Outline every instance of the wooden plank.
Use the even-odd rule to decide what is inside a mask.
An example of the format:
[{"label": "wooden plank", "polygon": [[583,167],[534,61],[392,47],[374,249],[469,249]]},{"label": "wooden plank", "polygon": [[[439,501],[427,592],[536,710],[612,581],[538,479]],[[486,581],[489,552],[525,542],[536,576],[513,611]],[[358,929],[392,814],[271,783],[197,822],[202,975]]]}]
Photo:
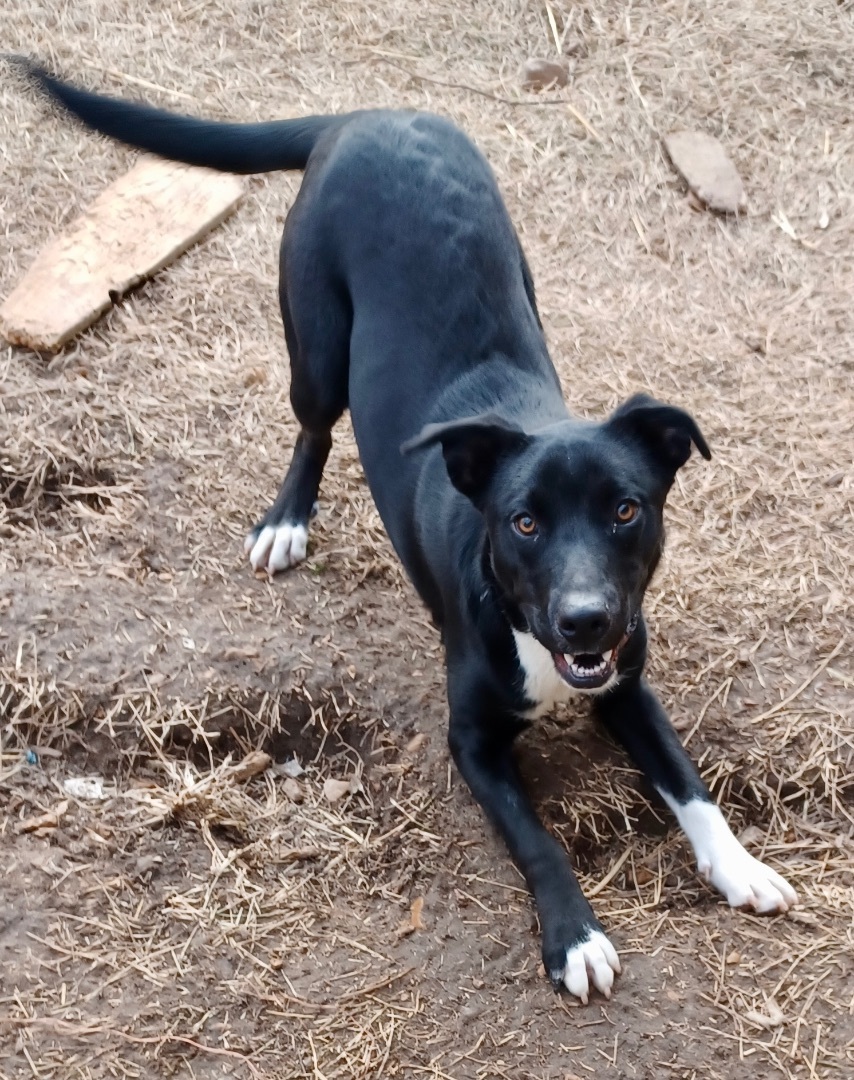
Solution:
[{"label": "wooden plank", "polygon": [[23,279],[0,307],[0,331],[10,343],[42,351],[55,351],[101,316],[122,294],[171,262],[234,211],[244,191],[242,182],[235,176],[146,157],[139,160],[132,170],[109,186],[69,228],[42,250]]}]

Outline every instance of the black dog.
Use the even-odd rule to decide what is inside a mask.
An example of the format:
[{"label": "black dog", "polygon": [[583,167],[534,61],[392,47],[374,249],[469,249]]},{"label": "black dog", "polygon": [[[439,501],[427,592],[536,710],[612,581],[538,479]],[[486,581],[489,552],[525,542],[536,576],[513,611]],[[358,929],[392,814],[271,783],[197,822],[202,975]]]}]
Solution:
[{"label": "black dog", "polygon": [[662,552],[664,498],[694,444],[706,459],[711,455],[695,422],[686,412],[638,395],[599,424],[569,418],[539,321],[530,271],[488,165],[469,140],[449,122],[431,115],[385,110],[248,125],[210,123],[86,93],[27,65],[31,78],[90,128],[138,148],[186,163],[241,173],[304,168],[304,182],[286,223],[281,252],[280,300],[292,370],[291,402],[302,429],[287,474],[274,504],[246,541],[251,563],[275,573],[304,559],[309,522],[337,419],[349,406],[367,480],[396,551],[442,632],[447,661],[451,752],[468,785],[504,838],[535,896],[542,928],[544,965],[550,977],[586,1002],[592,985],[608,996],[620,961],[580,890],[564,850],[542,826],[523,788],[512,754],[513,741],[529,720],[575,692],[591,693],[596,716],[650,780],[686,830],[701,872],[735,906],[784,912],[797,898],[787,882],[747,853],[730,831],[642,675],[646,650],[642,598]]}]

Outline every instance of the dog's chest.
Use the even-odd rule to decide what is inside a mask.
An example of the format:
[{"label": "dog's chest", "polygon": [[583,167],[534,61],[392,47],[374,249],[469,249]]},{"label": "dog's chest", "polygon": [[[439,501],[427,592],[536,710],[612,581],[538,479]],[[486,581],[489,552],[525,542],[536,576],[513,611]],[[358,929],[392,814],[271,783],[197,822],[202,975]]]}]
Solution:
[{"label": "dog's chest", "polygon": [[527,698],[535,704],[524,713],[528,719],[535,719],[545,714],[557,704],[566,702],[578,693],[561,678],[556,669],[551,654],[529,633],[524,633],[514,630],[513,632],[519,663],[522,671],[524,692]]}]

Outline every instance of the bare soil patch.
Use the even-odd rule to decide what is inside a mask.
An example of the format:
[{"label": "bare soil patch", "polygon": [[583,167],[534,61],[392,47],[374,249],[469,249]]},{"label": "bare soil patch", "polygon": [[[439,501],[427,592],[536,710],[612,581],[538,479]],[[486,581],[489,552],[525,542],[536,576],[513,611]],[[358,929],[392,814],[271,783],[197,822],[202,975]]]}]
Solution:
[{"label": "bare soil patch", "polygon": [[[241,553],[243,533],[272,499],[294,438],[275,289],[277,239],[299,177],[253,177],[243,206],[224,226],[54,358],[0,348],[0,1056],[5,1078],[196,1077],[670,1078],[845,1078],[854,1069],[854,731],[851,719],[852,391],[854,253],[854,28],[850,6],[771,0],[763,5],[448,3],[129,4],[121,0],[87,0],[73,5],[16,4],[0,13],[4,49],[35,54],[92,86],[211,116],[250,120],[384,104],[437,110],[460,121],[491,159],[531,260],[552,351],[572,408],[595,417],[632,391],[649,391],[695,412],[716,456],[685,469],[669,509],[669,554],[647,604],[654,640],[651,676],[739,832],[798,885],[804,903],[793,916],[768,921],[729,911],[693,874],[685,845],[619,753],[591,728],[583,709],[539,722],[522,745],[523,767],[625,961],[615,998],[583,1009],[552,993],[541,973],[534,912],[521,882],[448,762],[440,642],[398,568],[371,503],[346,423],[337,434],[306,566],[271,584],[250,575]],[[131,154],[59,122],[6,76],[0,79],[1,210],[5,236],[0,295],[7,295],[41,245],[132,162]],[[677,129],[706,130],[720,139],[746,183],[749,212],[731,220],[694,210],[661,145]],[[526,59],[557,55],[557,37],[570,73],[569,85],[531,94],[518,84]],[[256,748],[270,752],[275,766],[246,780],[233,767]],[[69,795],[66,779],[100,777],[99,799]],[[329,802],[327,779],[347,781],[348,794]]]}]

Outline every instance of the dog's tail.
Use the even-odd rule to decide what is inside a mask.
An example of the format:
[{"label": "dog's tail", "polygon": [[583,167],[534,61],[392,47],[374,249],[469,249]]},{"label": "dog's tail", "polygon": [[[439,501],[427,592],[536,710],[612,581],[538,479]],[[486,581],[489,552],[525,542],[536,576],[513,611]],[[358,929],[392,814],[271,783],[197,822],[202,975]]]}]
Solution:
[{"label": "dog's tail", "polygon": [[144,104],[117,99],[84,90],[56,78],[28,58],[10,57],[11,62],[34,84],[90,129],[133,147],[177,162],[240,174],[304,169],[319,138],[325,131],[339,126],[348,118],[343,116],[310,116],[303,118],[247,124],[209,121],[172,113]]}]

